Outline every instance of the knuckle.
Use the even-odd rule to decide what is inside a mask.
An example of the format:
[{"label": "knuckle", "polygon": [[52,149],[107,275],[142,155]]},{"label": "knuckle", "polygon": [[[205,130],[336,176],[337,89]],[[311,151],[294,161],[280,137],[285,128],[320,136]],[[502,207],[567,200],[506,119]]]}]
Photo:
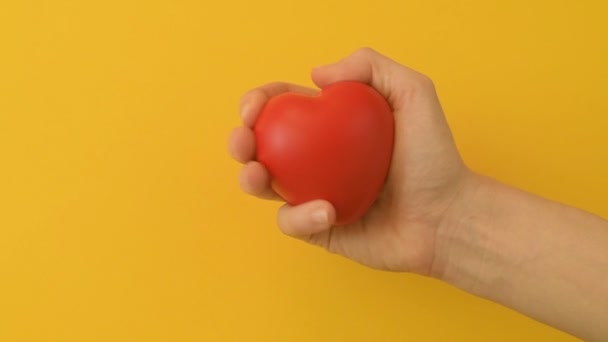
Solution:
[{"label": "knuckle", "polygon": [[418,73],[416,82],[419,88],[423,90],[433,91],[435,90],[435,86],[433,80],[428,76],[424,74],[420,73]]},{"label": "knuckle", "polygon": [[357,51],[362,54],[371,54],[375,53],[375,50],[372,48],[368,46],[362,46],[364,47],[360,47]]},{"label": "knuckle", "polygon": [[370,47],[361,47],[355,51],[353,55],[356,56],[367,58],[370,58],[378,55],[378,52],[374,49]]},{"label": "knuckle", "polygon": [[378,56],[378,52],[372,48],[370,47],[364,46],[366,47],[361,47],[354,51],[352,55],[354,58],[361,59],[373,59],[377,57]]},{"label": "knuckle", "polygon": [[418,93],[425,93],[434,92],[435,88],[433,80],[429,77],[424,74],[415,71],[409,70],[404,69],[402,73],[401,79],[405,81],[404,85],[406,89],[412,90]]}]

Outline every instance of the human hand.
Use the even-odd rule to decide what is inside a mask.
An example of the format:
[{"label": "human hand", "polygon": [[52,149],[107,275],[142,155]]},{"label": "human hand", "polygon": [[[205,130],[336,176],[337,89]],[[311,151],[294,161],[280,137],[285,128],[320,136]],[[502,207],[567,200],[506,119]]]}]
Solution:
[{"label": "human hand", "polygon": [[[278,224],[283,233],[323,247],[365,265],[382,270],[413,272],[437,278],[471,293],[501,304],[534,318],[587,340],[604,341],[608,335],[607,326],[602,324],[608,304],[607,272],[600,272],[607,266],[608,221],[590,213],[519,190],[470,171],[459,156],[432,82],[425,76],[369,49],[361,49],[339,62],[312,70],[312,80],[320,88],[339,81],[359,81],[371,85],[387,99],[393,110],[395,121],[395,138],[391,166],[383,191],[375,203],[359,221],[347,226],[335,227],[335,208],[325,200],[316,200],[296,206],[284,205],[278,211]],[[318,94],[317,90],[281,83],[273,83],[254,89],[243,96],[241,107],[243,125],[232,133],[229,144],[230,152],[235,159],[245,164],[240,176],[241,187],[246,193],[262,198],[281,200],[272,189],[270,173],[255,159],[256,142],[253,130],[259,112],[268,99],[285,92],[297,92],[310,95]]]},{"label": "human hand", "polygon": [[[313,69],[312,76],[314,83],[321,88],[335,82],[347,80],[364,82],[372,86],[386,98],[393,109],[395,120],[395,139],[392,163],[383,192],[363,218],[351,225],[334,227],[335,209],[328,201],[316,200],[296,206],[284,205],[278,210],[278,226],[285,234],[324,247],[330,252],[342,255],[367,266],[385,270],[414,272],[425,275],[432,275],[437,235],[451,208],[472,175],[461,159],[454,142],[432,82],[429,78],[370,49],[361,49],[337,63]],[[234,130],[229,140],[229,149],[233,158],[245,164],[240,176],[241,188],[247,193],[261,198],[282,200],[271,188],[271,176],[262,164],[255,161],[255,139],[253,128],[260,110],[270,98],[285,92],[295,92],[311,95],[318,94],[317,90],[284,83],[272,83],[252,90],[243,96],[241,106],[243,126]]]}]

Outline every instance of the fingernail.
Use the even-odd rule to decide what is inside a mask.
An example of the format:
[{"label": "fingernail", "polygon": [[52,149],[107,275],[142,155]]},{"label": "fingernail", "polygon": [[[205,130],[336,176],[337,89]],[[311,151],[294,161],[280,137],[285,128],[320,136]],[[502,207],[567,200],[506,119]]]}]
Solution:
[{"label": "fingernail", "polygon": [[328,222],[328,214],[326,210],[320,209],[314,210],[311,216],[314,223],[319,224],[327,224]]}]

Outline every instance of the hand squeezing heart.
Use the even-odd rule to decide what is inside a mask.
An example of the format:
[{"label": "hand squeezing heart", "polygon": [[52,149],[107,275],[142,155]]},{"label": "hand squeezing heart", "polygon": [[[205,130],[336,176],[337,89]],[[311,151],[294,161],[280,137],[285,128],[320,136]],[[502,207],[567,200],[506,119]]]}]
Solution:
[{"label": "hand squeezing heart", "polygon": [[394,122],[392,111],[386,100],[370,86],[359,82],[343,81],[327,86],[319,95],[314,97],[293,93],[287,93],[271,98],[262,110],[254,128],[257,144],[257,158],[268,170],[272,178],[272,187],[288,204],[295,205],[318,199],[328,200],[335,207],[337,215],[336,225],[346,225],[360,219],[379,196],[387,176],[393,152]]}]

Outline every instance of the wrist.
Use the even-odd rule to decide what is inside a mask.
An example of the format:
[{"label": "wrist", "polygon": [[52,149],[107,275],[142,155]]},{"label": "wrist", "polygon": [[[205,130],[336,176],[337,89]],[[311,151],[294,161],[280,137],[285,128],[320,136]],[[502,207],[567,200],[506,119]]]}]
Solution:
[{"label": "wrist", "polygon": [[431,276],[461,288],[469,292],[476,293],[481,290],[479,286],[489,276],[485,267],[485,253],[493,247],[489,245],[492,223],[496,207],[493,201],[499,189],[498,183],[476,173],[469,171],[463,179],[463,185],[437,228],[434,259],[431,272]]}]

